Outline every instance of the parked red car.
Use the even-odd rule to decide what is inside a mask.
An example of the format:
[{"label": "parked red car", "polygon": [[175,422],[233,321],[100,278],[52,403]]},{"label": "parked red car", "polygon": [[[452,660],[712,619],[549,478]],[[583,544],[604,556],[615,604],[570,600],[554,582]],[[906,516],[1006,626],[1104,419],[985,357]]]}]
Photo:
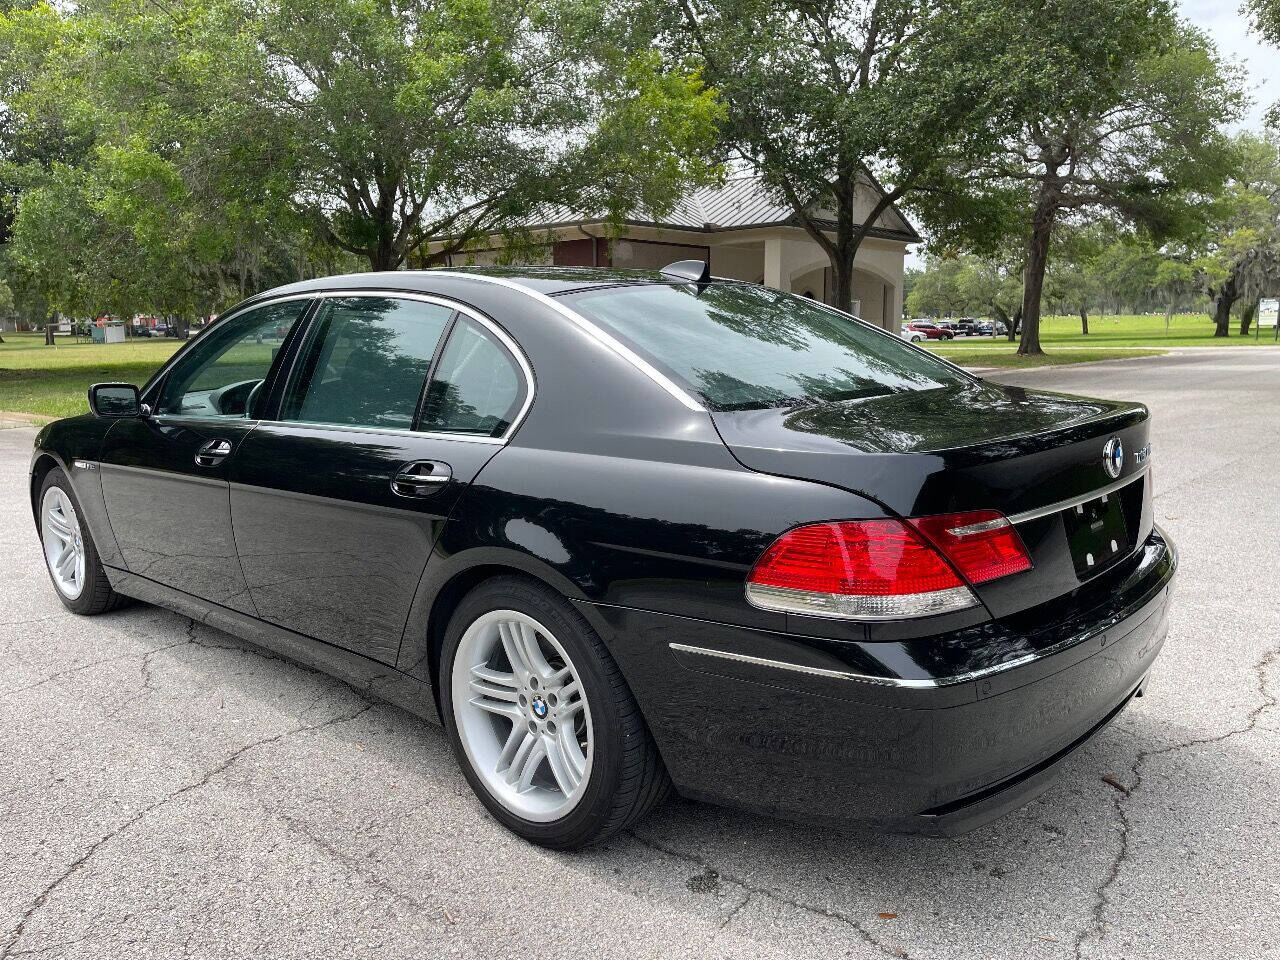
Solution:
[{"label": "parked red car", "polygon": [[907,329],[920,333],[928,339],[950,340],[954,338],[953,332],[939,327],[935,324],[925,321],[913,321],[907,324]]}]

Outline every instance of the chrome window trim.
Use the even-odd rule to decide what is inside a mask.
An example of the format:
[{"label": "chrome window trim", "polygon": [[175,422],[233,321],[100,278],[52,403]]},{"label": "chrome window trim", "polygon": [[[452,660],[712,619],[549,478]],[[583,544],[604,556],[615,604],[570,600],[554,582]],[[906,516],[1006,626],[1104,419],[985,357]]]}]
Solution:
[{"label": "chrome window trim", "polygon": [[255,422],[261,426],[278,426],[311,430],[311,429],[346,433],[356,433],[445,440],[452,440],[501,446],[507,443],[507,436],[493,437],[425,431],[402,428],[379,427],[304,421],[260,420]]},{"label": "chrome window trim", "polygon": [[550,308],[573,323],[602,345],[632,365],[691,411],[706,413],[707,409],[679,385],[608,332],[590,320],[548,295],[506,278],[433,269],[432,275],[474,280],[499,285],[519,292]]},{"label": "chrome window trim", "polygon": [[1011,524],[1019,524],[1042,518],[1083,504],[1118,491],[1144,476],[1150,469],[1149,461],[1128,476],[1107,484],[1090,493],[1012,515],[1007,518]]},{"label": "chrome window trim", "polygon": [[[494,336],[515,360],[524,381],[524,398],[520,408],[501,437],[480,437],[474,435],[345,424],[330,424],[291,420],[256,420],[256,424],[311,428],[350,432],[396,435],[499,445],[505,445],[526,417],[535,397],[536,381],[532,368],[522,349],[500,326],[473,308],[446,297],[430,294],[377,287],[364,287],[338,290],[328,290],[284,295],[252,303],[218,318],[205,329],[222,323],[250,310],[298,299],[322,300],[375,296],[424,302],[448,308],[474,321]],[[154,419],[163,421],[168,418],[212,420],[221,418],[192,418],[174,414],[157,414]],[[246,418],[226,417],[237,422],[251,422]]]},{"label": "chrome window trim", "polygon": [[[525,395],[520,408],[502,435],[498,437],[478,437],[462,434],[371,427],[367,428],[356,425],[331,425],[337,427],[348,427],[354,430],[377,431],[382,430],[416,436],[505,444],[523,422],[534,400],[536,380],[531,366],[523,351],[504,329],[473,308],[449,298],[437,295],[375,287],[325,291],[313,295],[320,300],[366,296],[383,296],[394,299],[405,299],[434,304],[451,309],[475,322],[494,336],[515,360],[524,380]],[[280,421],[290,425],[307,423],[304,421]],[[447,340],[440,344],[441,351],[447,344]]]}]

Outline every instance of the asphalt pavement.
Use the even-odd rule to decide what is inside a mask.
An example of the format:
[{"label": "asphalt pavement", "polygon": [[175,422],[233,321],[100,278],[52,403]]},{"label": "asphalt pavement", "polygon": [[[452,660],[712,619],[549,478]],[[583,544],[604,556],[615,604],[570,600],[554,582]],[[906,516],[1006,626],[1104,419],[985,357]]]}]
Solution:
[{"label": "asphalt pavement", "polygon": [[820,831],[676,800],[606,847],[558,855],[526,845],[497,826],[468,792],[439,728],[360,696],[347,686],[167,611],[139,605],[94,619],[75,618],[60,607],[41,561],[25,489],[33,429],[0,431],[0,957],[519,957],[751,957],[1280,958],[1280,351],[1225,349],[996,375],[1009,383],[1144,401],[1152,408],[1155,515],[1180,546],[1182,560],[1170,635],[1145,696],[1065,765],[1050,791],[1024,809],[973,834],[945,840]]}]

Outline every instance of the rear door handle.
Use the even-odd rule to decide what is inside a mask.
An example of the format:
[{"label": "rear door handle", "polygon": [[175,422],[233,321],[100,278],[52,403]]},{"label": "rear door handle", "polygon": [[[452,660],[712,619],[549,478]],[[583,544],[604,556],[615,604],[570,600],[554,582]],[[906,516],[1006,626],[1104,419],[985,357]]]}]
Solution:
[{"label": "rear door handle", "polygon": [[426,497],[434,494],[452,479],[451,465],[441,461],[417,461],[407,465],[397,473],[391,482],[392,491],[402,497]]},{"label": "rear door handle", "polygon": [[219,465],[232,451],[232,444],[226,440],[219,439],[209,441],[202,445],[195,455],[194,460],[197,465],[205,467],[211,467]]}]

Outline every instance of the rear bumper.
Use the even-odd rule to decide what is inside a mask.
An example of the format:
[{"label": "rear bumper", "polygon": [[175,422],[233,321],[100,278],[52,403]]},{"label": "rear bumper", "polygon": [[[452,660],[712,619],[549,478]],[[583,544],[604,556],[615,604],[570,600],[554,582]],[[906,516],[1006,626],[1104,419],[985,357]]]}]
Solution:
[{"label": "rear bumper", "polygon": [[1093,737],[1138,694],[1164,641],[1175,560],[1171,544],[1157,531],[1144,546],[1137,574],[1127,580],[1123,594],[1091,616],[1075,617],[1058,642],[950,677],[867,677],[800,638],[623,608],[595,607],[593,619],[604,621],[608,641],[643,710],[677,788],[687,796],[788,818],[836,823],[864,822],[895,830],[954,833],[974,828],[1024,804],[1048,786],[1062,759]]}]

